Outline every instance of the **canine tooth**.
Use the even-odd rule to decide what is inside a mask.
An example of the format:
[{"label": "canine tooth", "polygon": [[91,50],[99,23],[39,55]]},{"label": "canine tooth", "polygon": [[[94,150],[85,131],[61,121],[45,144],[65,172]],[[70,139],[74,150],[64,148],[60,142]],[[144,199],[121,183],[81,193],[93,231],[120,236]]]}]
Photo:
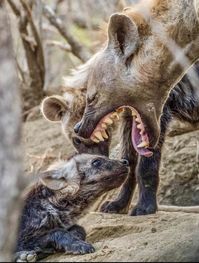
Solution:
[{"label": "canine tooth", "polygon": [[113,120],[112,122],[111,118],[107,117],[104,121],[105,123],[109,125],[113,124]]},{"label": "canine tooth", "polygon": [[102,132],[101,132],[103,137],[106,139],[108,139],[108,135],[104,129]]},{"label": "canine tooth", "polygon": [[138,145],[136,146],[139,148],[148,147],[148,143],[145,141],[142,142]]},{"label": "canine tooth", "polygon": [[94,137],[93,142],[97,143],[101,142],[97,139],[95,138]]},{"label": "canine tooth", "polygon": [[93,136],[92,135],[91,139],[93,142],[98,143],[100,142],[98,139]]},{"label": "canine tooth", "polygon": [[96,132],[95,131],[94,136],[101,141],[104,141],[104,139],[100,131]]},{"label": "canine tooth", "polygon": [[135,112],[133,110],[132,112],[132,116],[135,117],[137,116]]}]

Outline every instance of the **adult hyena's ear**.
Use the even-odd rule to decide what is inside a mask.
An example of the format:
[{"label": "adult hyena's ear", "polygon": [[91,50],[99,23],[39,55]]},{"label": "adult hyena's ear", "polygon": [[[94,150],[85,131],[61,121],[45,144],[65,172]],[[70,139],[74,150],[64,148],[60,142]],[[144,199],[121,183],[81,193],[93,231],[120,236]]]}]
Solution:
[{"label": "adult hyena's ear", "polygon": [[125,58],[127,58],[132,55],[135,51],[138,45],[139,41],[139,36],[137,27],[135,23],[127,16],[123,14],[118,14],[116,13],[111,16],[109,21],[108,32],[108,48],[115,50],[118,54],[122,54]]},{"label": "adult hyena's ear", "polygon": [[70,161],[66,162],[61,162],[61,164],[57,165],[54,166],[56,167],[51,167],[50,170],[45,171],[40,174],[40,182],[48,188],[54,191],[61,191],[63,195],[64,194],[69,195],[73,195],[78,192],[80,185],[80,178],[77,169],[76,164],[72,158]]},{"label": "adult hyena's ear", "polygon": [[67,102],[64,98],[64,97],[57,95],[52,95],[54,96],[46,97],[42,102],[41,107],[41,111],[43,115],[46,119],[50,121],[57,122],[61,121],[62,116],[65,114],[68,109],[68,105],[69,106]]}]

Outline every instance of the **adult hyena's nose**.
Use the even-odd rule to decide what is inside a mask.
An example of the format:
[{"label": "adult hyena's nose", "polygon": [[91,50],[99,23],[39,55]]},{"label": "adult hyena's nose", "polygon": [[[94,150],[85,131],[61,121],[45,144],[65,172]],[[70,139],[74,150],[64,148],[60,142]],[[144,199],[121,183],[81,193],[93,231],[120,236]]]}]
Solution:
[{"label": "adult hyena's nose", "polygon": [[77,133],[78,133],[81,126],[81,121],[77,123],[74,127],[74,132]]}]

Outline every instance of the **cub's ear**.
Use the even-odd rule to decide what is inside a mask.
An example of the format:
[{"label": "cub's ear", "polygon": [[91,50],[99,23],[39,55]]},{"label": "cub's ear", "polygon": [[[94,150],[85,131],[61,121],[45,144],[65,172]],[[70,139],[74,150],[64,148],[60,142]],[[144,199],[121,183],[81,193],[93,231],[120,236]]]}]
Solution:
[{"label": "cub's ear", "polygon": [[41,183],[51,190],[56,191],[61,190],[67,187],[68,185],[66,180],[64,179],[66,178],[60,178],[58,179],[56,175],[57,173],[57,171],[49,170],[51,171],[46,171],[41,173],[40,175],[40,179]]},{"label": "cub's ear", "polygon": [[80,185],[80,178],[77,169],[76,164],[73,159],[72,159],[67,162],[61,162],[58,166],[52,167],[55,169],[49,170],[48,170],[40,174],[40,182],[48,188],[54,191],[61,191],[62,194],[71,195],[73,195],[78,192]]},{"label": "cub's ear", "polygon": [[115,50],[120,54],[127,58],[132,55],[135,51],[137,47],[139,40],[139,35],[137,27],[135,23],[127,16],[123,14],[116,13],[111,16],[109,21],[108,32],[108,48],[110,48],[113,50]]},{"label": "cub's ear", "polygon": [[64,97],[57,95],[52,95],[54,96],[46,97],[42,102],[41,107],[41,111],[44,117],[48,120],[54,122],[60,122],[62,117],[68,109],[68,105],[69,106],[67,102],[64,98]]}]

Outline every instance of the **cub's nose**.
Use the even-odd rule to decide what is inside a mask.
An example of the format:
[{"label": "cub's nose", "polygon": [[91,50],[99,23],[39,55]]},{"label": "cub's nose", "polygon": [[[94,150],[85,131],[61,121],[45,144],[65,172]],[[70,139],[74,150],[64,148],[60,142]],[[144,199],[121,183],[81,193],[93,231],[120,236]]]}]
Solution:
[{"label": "cub's nose", "polygon": [[122,159],[121,162],[123,164],[126,166],[129,166],[129,161],[126,159]]},{"label": "cub's nose", "polygon": [[78,133],[81,126],[81,121],[77,123],[74,127],[74,132],[77,133]]}]

